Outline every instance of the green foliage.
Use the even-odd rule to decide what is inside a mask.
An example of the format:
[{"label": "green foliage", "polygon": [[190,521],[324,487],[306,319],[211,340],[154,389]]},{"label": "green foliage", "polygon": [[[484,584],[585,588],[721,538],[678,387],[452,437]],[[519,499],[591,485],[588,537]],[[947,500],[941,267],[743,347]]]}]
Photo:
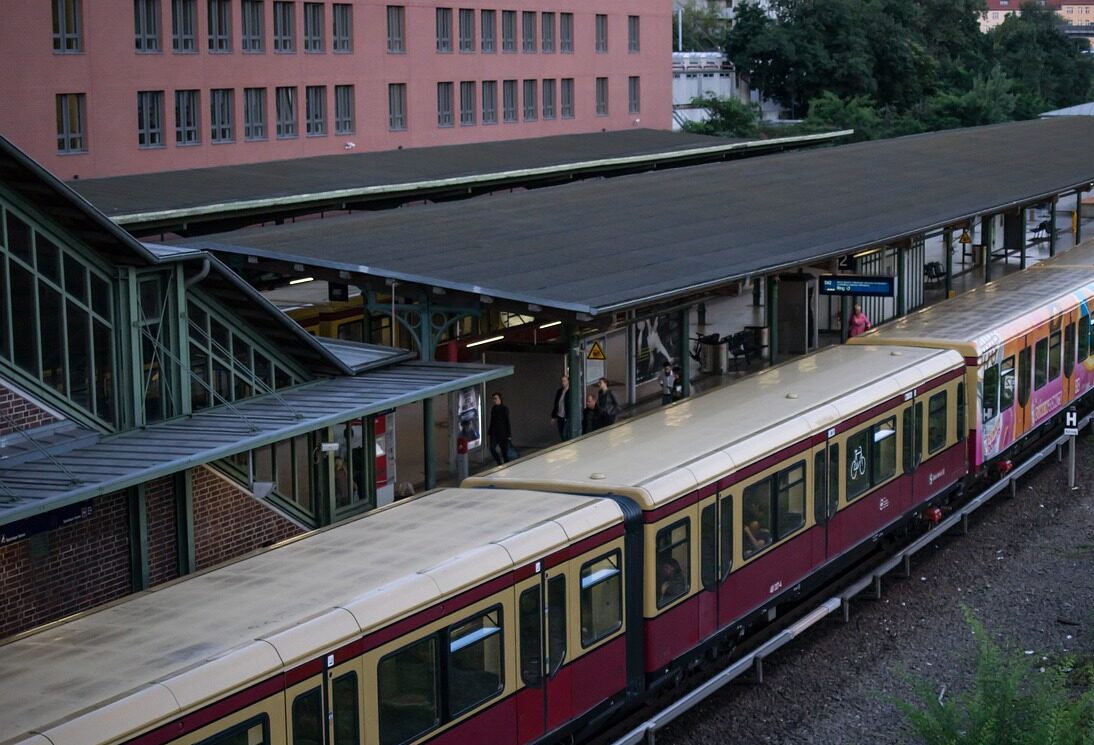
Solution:
[{"label": "green foliage", "polygon": [[680,14],[673,13],[673,39],[674,49],[678,39],[682,39],[682,47],[676,51],[698,52],[721,51],[724,46],[728,27],[727,21],[722,17],[717,8],[707,0],[687,0],[681,4],[683,20],[683,36],[679,36]]},{"label": "green foliage", "polygon": [[702,98],[697,98],[692,101],[693,106],[705,108],[708,113],[708,120],[701,122],[687,122],[682,126],[683,130],[691,133],[729,137],[755,137],[759,132],[758,122],[759,113],[756,107],[731,98],[717,98],[712,95]]},{"label": "green foliage", "polygon": [[977,654],[975,679],[972,689],[946,697],[926,680],[912,680],[915,703],[896,702],[916,735],[927,745],[1091,745],[1094,741],[1094,674],[1089,664],[1078,667],[1073,659],[1066,659],[1056,665],[1043,665],[1041,656],[1029,656],[991,640],[980,623],[966,609],[965,614],[976,641]]},{"label": "green foliage", "polygon": [[854,126],[862,139],[1036,117],[1041,111],[1081,103],[1094,94],[1094,59],[1081,53],[1081,44],[1064,36],[1053,11],[1031,2],[986,35],[979,30],[979,14],[987,8],[983,0],[771,0],[771,15],[746,0],[736,11],[736,22],[724,41],[728,60],[747,78],[752,88],[781,103],[795,119],[805,116],[808,129]]}]

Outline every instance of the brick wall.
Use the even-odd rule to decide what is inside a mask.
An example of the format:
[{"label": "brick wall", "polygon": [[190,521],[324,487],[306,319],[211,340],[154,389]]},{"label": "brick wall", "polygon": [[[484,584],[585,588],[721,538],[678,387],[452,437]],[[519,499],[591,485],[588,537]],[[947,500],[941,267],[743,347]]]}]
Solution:
[{"label": "brick wall", "polygon": [[192,481],[195,545],[197,569],[204,569],[270,544],[303,533],[303,529],[266,505],[232,482],[218,475],[209,468],[202,467],[192,470]]},{"label": "brick wall", "polygon": [[30,628],[126,595],[130,590],[127,502],[124,492],[94,498],[91,517],[41,535],[0,547],[0,637]]},{"label": "brick wall", "polygon": [[51,423],[56,420],[51,414],[43,410],[27,399],[0,384],[0,436],[6,435],[21,429],[31,428]]},{"label": "brick wall", "polygon": [[148,534],[149,572],[150,585],[153,586],[178,577],[178,548],[177,512],[173,477],[166,477],[146,483],[145,487]]}]

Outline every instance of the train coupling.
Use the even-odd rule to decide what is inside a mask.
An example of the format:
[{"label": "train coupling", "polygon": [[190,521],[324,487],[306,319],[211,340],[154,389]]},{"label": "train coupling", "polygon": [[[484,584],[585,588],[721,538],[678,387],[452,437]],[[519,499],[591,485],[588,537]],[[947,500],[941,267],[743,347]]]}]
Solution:
[{"label": "train coupling", "polygon": [[941,522],[943,515],[942,508],[935,506],[924,509],[922,519],[930,526],[934,526]]},{"label": "train coupling", "polygon": [[997,462],[995,465],[997,477],[1001,478],[1013,470],[1014,466],[1013,460],[1008,459]]}]

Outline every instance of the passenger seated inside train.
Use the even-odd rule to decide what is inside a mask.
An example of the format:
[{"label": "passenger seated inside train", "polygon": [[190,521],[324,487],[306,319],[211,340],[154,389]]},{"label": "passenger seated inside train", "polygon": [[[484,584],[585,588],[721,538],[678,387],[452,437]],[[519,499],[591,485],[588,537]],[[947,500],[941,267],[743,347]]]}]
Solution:
[{"label": "passenger seated inside train", "polygon": [[661,560],[659,566],[658,583],[658,605],[662,605],[684,594],[686,590],[686,585],[680,565],[675,559],[669,557]]},{"label": "passenger seated inside train", "polygon": [[759,520],[753,519],[745,522],[743,526],[742,537],[743,555],[746,558],[754,554],[770,544],[771,540],[770,532],[761,528]]}]

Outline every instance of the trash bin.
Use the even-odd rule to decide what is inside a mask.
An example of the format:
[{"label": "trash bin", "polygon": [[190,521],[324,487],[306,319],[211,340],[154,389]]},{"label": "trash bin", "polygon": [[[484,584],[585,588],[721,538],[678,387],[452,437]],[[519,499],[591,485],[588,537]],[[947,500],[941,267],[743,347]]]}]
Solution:
[{"label": "trash bin", "polygon": [[719,343],[702,343],[700,350],[700,366],[703,373],[710,374],[723,374],[726,369],[726,345]]}]

